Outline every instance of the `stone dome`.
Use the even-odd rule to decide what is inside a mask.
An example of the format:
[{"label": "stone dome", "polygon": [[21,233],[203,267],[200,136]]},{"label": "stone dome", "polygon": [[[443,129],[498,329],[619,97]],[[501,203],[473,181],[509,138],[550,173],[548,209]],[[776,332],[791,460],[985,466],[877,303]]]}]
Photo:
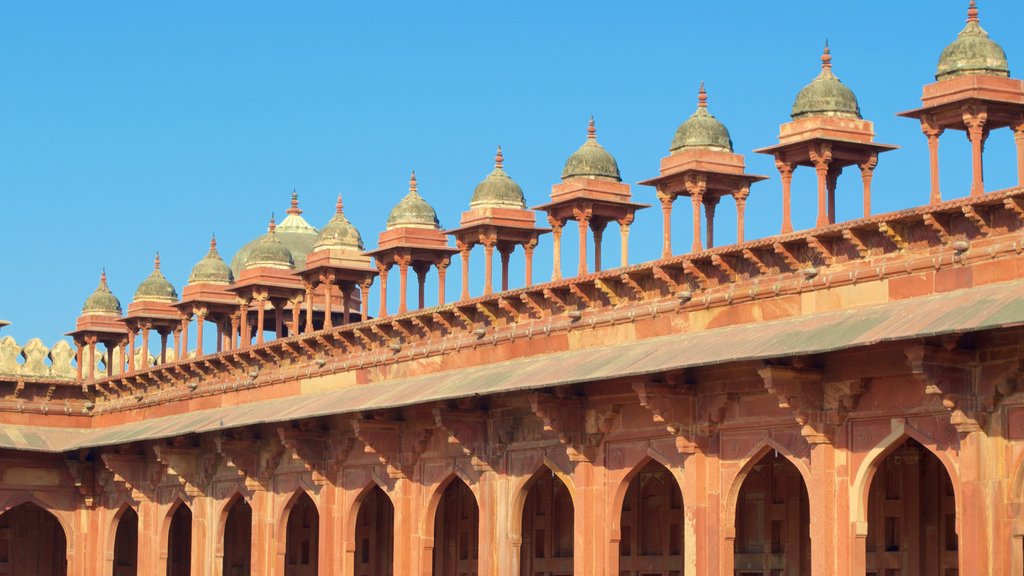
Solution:
[{"label": "stone dome", "polygon": [[525,198],[521,187],[503,171],[503,155],[499,145],[495,159],[495,168],[476,186],[470,202],[470,208],[484,208],[488,207],[526,209]]},{"label": "stone dome", "polygon": [[[294,260],[293,264],[296,270],[301,270],[305,268],[306,257],[312,250],[318,235],[318,230],[307,222],[301,215],[303,211],[299,208],[297,192],[292,192],[291,206],[287,211],[287,216],[276,228],[277,239],[288,249]],[[241,248],[232,258],[231,267],[235,278],[243,268],[250,253],[263,239],[265,235],[261,235]]]},{"label": "stone dome", "polygon": [[320,232],[313,246],[313,251],[333,249],[353,250],[361,252],[364,246],[360,233],[343,214],[343,205],[340,193],[336,205],[336,213]]},{"label": "stone dome", "polygon": [[702,82],[698,94],[698,108],[689,118],[680,125],[676,132],[670,147],[670,152],[675,153],[688,149],[705,149],[726,152],[733,152],[733,146],[728,129],[707,110],[707,95]]},{"label": "stone dome", "polygon": [[154,268],[150,275],[139,284],[132,301],[173,302],[177,301],[178,297],[177,293],[173,285],[164,277],[160,271],[160,258],[158,252],[154,262]]},{"label": "stone dome", "polygon": [[289,249],[276,237],[276,224],[272,216],[267,234],[259,240],[248,254],[244,263],[244,269],[263,267],[285,269],[295,269],[293,256]]},{"label": "stone dome", "polygon": [[90,315],[94,314],[99,315],[120,316],[122,312],[121,304],[117,298],[110,290],[107,283],[105,272],[102,272],[99,284],[95,291],[87,298],[83,306],[82,311],[82,315]]},{"label": "stone dome", "polygon": [[967,23],[956,39],[942,50],[935,77],[937,81],[964,75],[977,74],[1005,77],[1009,76],[1008,60],[1002,47],[990,38],[988,34],[980,25],[976,3],[972,0],[969,7]]},{"label": "stone dome", "polygon": [[592,116],[588,126],[588,136],[583,145],[569,157],[564,166],[561,178],[564,180],[576,177],[585,177],[612,180],[618,182],[622,181],[616,159],[602,146],[597,141],[595,124]]},{"label": "stone dome", "polygon": [[859,106],[854,92],[837,78],[832,71],[830,50],[826,43],[822,57],[822,69],[818,76],[798,93],[791,112],[791,116],[794,120],[811,116],[827,116],[857,119],[861,118]]},{"label": "stone dome", "polygon": [[387,220],[387,230],[404,227],[418,228],[439,229],[440,225],[435,210],[418,194],[415,173],[413,172],[410,178],[409,192],[391,211]]},{"label": "stone dome", "polygon": [[232,283],[234,278],[232,270],[224,261],[219,254],[216,247],[216,237],[211,238],[210,251],[192,269],[188,282],[191,284],[201,283],[216,284],[228,284]]}]

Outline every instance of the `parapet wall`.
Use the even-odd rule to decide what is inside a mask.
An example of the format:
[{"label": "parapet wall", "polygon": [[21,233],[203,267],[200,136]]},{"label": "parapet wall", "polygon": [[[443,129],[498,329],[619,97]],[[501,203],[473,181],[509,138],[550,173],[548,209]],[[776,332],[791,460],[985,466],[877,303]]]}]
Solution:
[{"label": "parapet wall", "polygon": [[38,338],[31,339],[24,346],[20,346],[11,335],[0,338],[0,379],[15,377],[74,379],[76,373],[75,362],[75,351],[66,340],[60,340],[50,349]]}]

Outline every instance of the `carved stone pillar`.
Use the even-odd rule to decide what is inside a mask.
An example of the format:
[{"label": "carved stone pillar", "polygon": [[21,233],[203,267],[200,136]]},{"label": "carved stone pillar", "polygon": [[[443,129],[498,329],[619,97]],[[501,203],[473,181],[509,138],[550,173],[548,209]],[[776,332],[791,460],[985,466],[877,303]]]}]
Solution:
[{"label": "carved stone pillar", "polygon": [[590,224],[590,228],[592,232],[594,240],[594,269],[596,273],[602,270],[602,252],[603,234],[607,225],[607,221],[601,220],[592,220]]},{"label": "carved stone pillar", "polygon": [[418,298],[418,308],[422,310],[425,306],[425,286],[426,276],[430,267],[429,263],[418,262],[412,265],[417,278]]},{"label": "carved stone pillar", "polygon": [[535,238],[524,244],[525,262],[525,286],[532,286],[532,281],[533,255],[535,247],[537,244],[537,239]]},{"label": "carved stone pillar", "polygon": [[501,290],[504,291],[508,290],[509,263],[511,255],[514,250],[514,244],[505,244],[498,247],[501,260]]},{"label": "carved stone pillar", "polygon": [[776,166],[780,174],[782,185],[782,212],[783,210],[781,232],[783,234],[791,233],[793,229],[791,218],[791,187],[793,171],[795,168],[795,164],[782,161],[777,156],[776,161]]},{"label": "carved stone pillar", "polygon": [[447,269],[450,264],[450,258],[445,257],[436,264],[438,276],[438,305],[440,306],[445,304],[445,295],[446,273]]},{"label": "carved stone pillar", "polygon": [[465,301],[470,298],[469,287],[469,262],[471,246],[461,240],[457,240],[456,244],[460,254],[462,276],[461,280],[462,284],[461,290],[460,301]]},{"label": "carved stone pillar", "polygon": [[400,281],[400,288],[398,314],[403,314],[407,312],[407,300],[408,278],[409,258],[405,257],[402,257],[398,264],[399,265]]},{"label": "carved stone pillar", "polygon": [[629,229],[634,218],[634,214],[630,214],[618,221],[620,233],[620,259],[622,267],[627,267],[628,261]]},{"label": "carved stone pillar", "polygon": [[737,243],[743,243],[745,240],[745,208],[747,199],[749,196],[749,186],[745,186],[733,193],[734,200],[736,204],[737,218]]},{"label": "carved stone pillar", "polygon": [[837,165],[830,165],[826,178],[827,194],[827,211],[829,224],[834,224],[836,221],[836,197],[835,197],[838,178],[842,172],[842,167]]},{"label": "carved stone pillar", "polygon": [[1017,156],[1018,186],[1024,186],[1024,117],[1022,117],[1021,122],[1013,127]]},{"label": "carved stone pillar", "polygon": [[548,222],[552,229],[553,247],[553,268],[552,279],[553,281],[561,279],[561,238],[564,222],[549,216]]},{"label": "carved stone pillar", "polygon": [[493,293],[492,277],[493,275],[493,254],[495,246],[493,240],[489,239],[483,242],[485,257],[484,290],[484,295],[489,295]]},{"label": "carved stone pillar", "polygon": [[814,165],[817,176],[818,206],[818,213],[816,223],[816,227],[820,228],[827,226],[829,222],[827,206],[827,180],[832,158],[831,146],[825,142],[817,146],[812,146],[809,152],[809,156],[811,161]]},{"label": "carved stone pillar", "polygon": [[987,119],[987,112],[984,106],[967,106],[963,112],[963,119],[972,148],[972,177],[971,196],[977,196],[984,194],[983,173],[983,148],[987,133],[985,126]]},{"label": "carved stone pillar", "polygon": [[714,247],[714,225],[715,211],[721,197],[716,196],[712,196],[710,197],[705,197],[704,203],[705,219],[707,224],[706,241],[706,246],[709,249]]},{"label": "carved stone pillar", "polygon": [[591,209],[584,209],[574,208],[574,215],[578,224],[579,240],[579,253],[578,276],[583,276],[588,273],[587,256],[587,233],[592,215]]},{"label": "carved stone pillar", "polygon": [[387,279],[390,266],[378,260],[377,265],[379,271],[380,281],[380,304],[378,317],[382,318],[387,316]]},{"label": "carved stone pillar", "polygon": [[671,241],[671,218],[672,204],[676,196],[664,193],[659,190],[657,194],[662,209],[663,221],[663,239],[662,258],[668,258],[672,256]]},{"label": "carved stone pillar", "polygon": [[865,218],[871,215],[871,185],[873,173],[878,161],[878,154],[871,154],[865,162],[859,164],[863,186],[863,215]]},{"label": "carved stone pillar", "polygon": [[921,118],[921,125],[922,131],[926,136],[928,141],[930,168],[930,203],[935,204],[941,202],[938,155],[939,147],[939,138],[944,130],[936,124],[932,116],[926,116]]},{"label": "carved stone pillar", "polygon": [[702,176],[696,177],[687,177],[685,183],[686,189],[690,196],[692,204],[693,230],[693,239],[692,252],[699,252],[704,249],[701,239],[701,208],[703,204],[706,190],[706,178]]}]

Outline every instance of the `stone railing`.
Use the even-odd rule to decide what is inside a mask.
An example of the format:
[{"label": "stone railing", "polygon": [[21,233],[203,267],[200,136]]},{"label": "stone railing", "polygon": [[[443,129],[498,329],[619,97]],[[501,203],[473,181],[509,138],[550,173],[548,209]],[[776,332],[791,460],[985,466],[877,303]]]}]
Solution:
[{"label": "stone railing", "polygon": [[74,362],[76,353],[66,340],[59,340],[52,348],[48,348],[39,338],[30,339],[24,346],[20,346],[11,335],[0,338],[0,378],[9,378],[74,379],[76,374]]}]

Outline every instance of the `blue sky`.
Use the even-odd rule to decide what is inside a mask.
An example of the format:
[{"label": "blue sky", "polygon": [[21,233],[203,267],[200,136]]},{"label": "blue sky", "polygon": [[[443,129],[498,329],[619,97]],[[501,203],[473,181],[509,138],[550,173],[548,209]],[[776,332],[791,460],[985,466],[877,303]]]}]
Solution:
[{"label": "blue sky", "polygon": [[[928,196],[927,146],[917,123],[894,115],[918,106],[922,85],[932,81],[939,53],[964,25],[967,0],[902,0],[898,2],[718,2],[356,2],[10,2],[0,7],[0,195],[3,199],[0,317],[14,323],[2,331],[22,342],[38,335],[49,345],[70,328],[105,266],[113,289],[126,307],[136,286],[151,270],[154,251],[161,251],[164,273],[180,289],[215,231],[224,257],[263,232],[271,211],[283,215],[294,187],[309,221],[319,228],[330,218],[337,193],[344,194],[346,212],[372,249],[391,207],[405,194],[409,172],[416,169],[421,194],[434,205],[444,226],[455,227],[475,185],[491,170],[495,146],[503,145],[506,171],[521,184],[531,205],[545,202],[566,158],[583,142],[588,115],[596,115],[599,141],[616,156],[625,181],[632,183],[654,176],[678,125],[694,111],[699,81],[708,87],[710,110],[729,127],[737,151],[746,155],[749,172],[772,176],[752,189],[747,218],[748,239],[776,234],[780,224],[780,183],[772,160],[751,150],[774,143],[798,90],[818,73],[822,43],[829,38],[835,73],[856,92],[865,118],[875,121],[877,140],[902,147],[881,157],[873,190],[876,213],[924,204]],[[1006,49],[1014,77],[1024,64],[1024,39],[1016,29],[1024,18],[1020,0],[981,0],[982,25]],[[946,198],[968,194],[970,149],[962,133],[946,133],[941,144],[943,190]],[[1012,135],[1005,130],[992,134],[986,149],[987,188],[1012,186],[1016,175]],[[661,223],[656,209],[640,213],[631,230],[631,262],[651,260],[659,254]],[[795,227],[808,228],[814,221],[814,174],[803,168],[793,183]],[[838,219],[859,217],[860,178],[850,170],[840,180]],[[677,254],[689,249],[689,204],[679,202],[673,237]],[[724,201],[715,222],[719,245],[735,235],[733,205]],[[536,280],[550,277],[551,244],[546,236],[537,250]],[[563,249],[563,269],[575,270],[574,230],[569,229]],[[482,255],[474,254],[473,294],[482,290]],[[636,201],[654,202],[653,189],[633,186]],[[458,265],[454,262],[447,294],[458,295]],[[608,233],[605,254],[618,255],[617,233]],[[513,287],[521,284],[521,252],[513,265]]]}]

